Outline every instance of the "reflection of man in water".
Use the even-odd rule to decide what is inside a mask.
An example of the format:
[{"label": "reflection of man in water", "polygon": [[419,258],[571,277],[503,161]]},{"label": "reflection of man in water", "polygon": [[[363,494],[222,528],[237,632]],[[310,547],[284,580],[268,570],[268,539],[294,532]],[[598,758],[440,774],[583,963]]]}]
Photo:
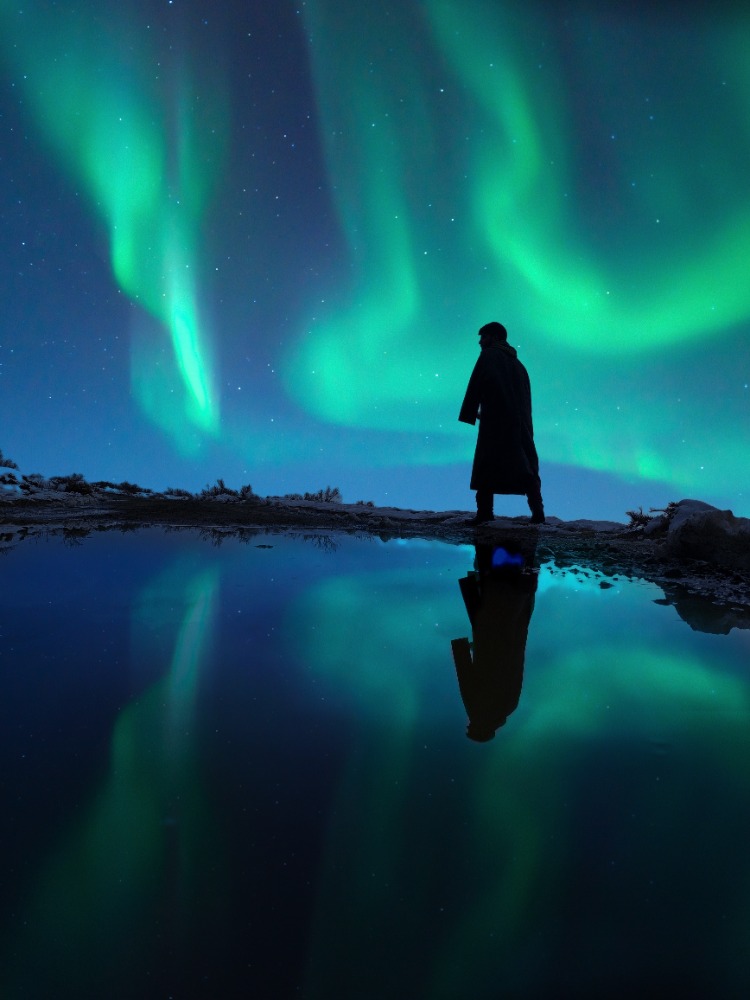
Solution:
[{"label": "reflection of man in water", "polygon": [[461,696],[468,716],[467,737],[480,742],[490,741],[518,705],[522,686],[526,643],[529,625],[534,606],[538,576],[532,571],[535,543],[521,551],[511,542],[504,545],[476,545],[475,571],[458,581],[472,627],[473,643],[467,638],[454,639],[451,644]]}]

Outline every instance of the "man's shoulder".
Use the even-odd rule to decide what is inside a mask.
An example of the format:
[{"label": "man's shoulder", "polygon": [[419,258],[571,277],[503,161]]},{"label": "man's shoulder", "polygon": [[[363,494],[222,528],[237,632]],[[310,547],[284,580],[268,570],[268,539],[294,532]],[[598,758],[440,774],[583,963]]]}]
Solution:
[{"label": "man's shoulder", "polygon": [[514,348],[510,348],[497,350],[483,351],[480,360],[484,359],[484,363],[496,369],[509,370],[519,370],[526,371],[525,367],[518,358],[517,353]]}]

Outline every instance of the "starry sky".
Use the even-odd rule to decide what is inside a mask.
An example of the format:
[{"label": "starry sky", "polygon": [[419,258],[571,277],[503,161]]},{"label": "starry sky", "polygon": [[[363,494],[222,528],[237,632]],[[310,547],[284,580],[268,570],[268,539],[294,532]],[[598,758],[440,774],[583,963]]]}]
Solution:
[{"label": "starry sky", "polygon": [[[456,421],[483,322],[501,320],[531,377],[536,438],[547,511],[562,517],[624,518],[625,510],[693,496],[750,516],[750,487],[746,457],[750,407],[750,16],[740,3],[436,0],[361,5],[335,0],[206,3],[195,0],[0,1],[0,448],[25,471],[198,489],[219,477],[265,495],[338,486],[346,499],[431,509],[472,508],[469,475],[476,431]],[[497,513],[525,513],[523,497],[498,501]]]}]

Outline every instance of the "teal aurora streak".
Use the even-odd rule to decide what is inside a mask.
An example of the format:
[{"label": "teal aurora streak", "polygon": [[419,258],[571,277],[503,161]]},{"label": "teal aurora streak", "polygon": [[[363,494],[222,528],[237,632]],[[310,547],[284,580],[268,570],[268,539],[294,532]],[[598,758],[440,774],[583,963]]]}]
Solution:
[{"label": "teal aurora streak", "polygon": [[538,443],[547,460],[702,489],[715,477],[734,483],[742,448],[735,426],[748,409],[737,374],[709,364],[697,399],[689,384],[707,341],[725,350],[750,316],[750,203],[746,183],[750,82],[746,59],[750,25],[717,18],[703,25],[640,17],[616,18],[577,6],[556,22],[546,5],[434,1],[401,10],[345,8],[332,0],[313,0],[306,8],[318,104],[332,190],[348,241],[354,278],[349,301],[303,331],[287,362],[287,382],[294,395],[322,420],[390,431],[406,429],[432,435],[422,461],[455,461],[460,432],[451,424],[474,353],[473,333],[486,319],[503,319],[532,374]]},{"label": "teal aurora streak", "polygon": [[106,20],[81,16],[32,2],[22,11],[5,12],[7,56],[22,70],[26,94],[38,127],[68,172],[81,184],[108,229],[112,270],[122,291],[162,325],[172,346],[172,361],[164,352],[163,343],[140,335],[133,338],[133,391],[148,415],[162,428],[173,433],[178,446],[190,451],[195,432],[215,434],[219,431],[219,402],[213,384],[210,341],[202,327],[199,288],[200,261],[197,254],[202,216],[221,162],[227,127],[227,103],[217,80],[202,82],[198,99],[192,68],[178,59],[173,66],[163,66],[125,16],[108,10]]}]

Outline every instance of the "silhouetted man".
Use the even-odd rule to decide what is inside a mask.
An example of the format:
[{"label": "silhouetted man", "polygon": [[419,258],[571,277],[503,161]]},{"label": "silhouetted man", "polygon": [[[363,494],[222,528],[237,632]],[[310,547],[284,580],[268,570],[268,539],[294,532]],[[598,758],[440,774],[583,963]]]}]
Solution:
[{"label": "silhouetted man", "polygon": [[478,417],[480,422],[470,485],[476,492],[477,515],[469,524],[480,524],[493,520],[494,494],[525,494],[531,511],[531,523],[543,523],[545,519],[537,453],[534,445],[530,385],[527,370],[517,358],[516,350],[507,344],[507,331],[501,323],[491,322],[479,330],[481,352],[471,375],[458,420],[474,425]]}]

